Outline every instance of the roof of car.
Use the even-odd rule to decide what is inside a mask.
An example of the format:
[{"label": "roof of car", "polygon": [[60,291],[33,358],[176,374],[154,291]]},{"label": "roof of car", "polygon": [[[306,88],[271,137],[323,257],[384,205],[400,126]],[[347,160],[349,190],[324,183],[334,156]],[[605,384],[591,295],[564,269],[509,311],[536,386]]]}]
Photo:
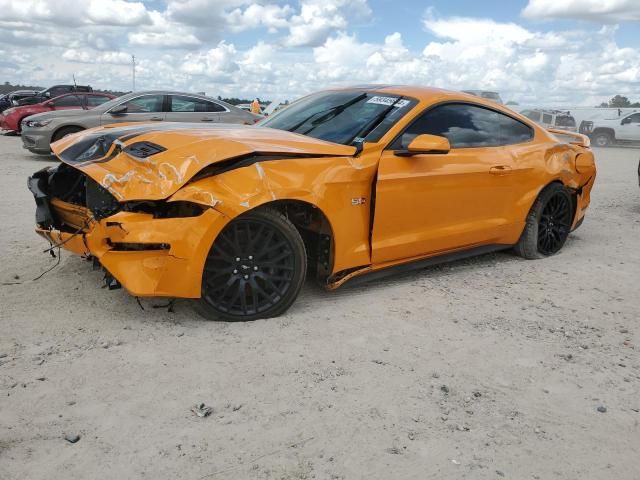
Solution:
[{"label": "roof of car", "polygon": [[476,103],[495,106],[497,104],[489,99],[458,91],[449,90],[426,86],[406,85],[373,85],[359,85],[343,88],[346,89],[358,89],[394,95],[410,96],[420,100],[432,102],[442,100],[451,100],[472,101]]},{"label": "roof of car", "polygon": [[211,101],[221,104],[230,109],[241,110],[237,107],[221,100],[204,95],[199,94],[195,93],[185,92],[170,90],[146,90],[142,91],[130,92],[123,95],[119,98],[126,100],[142,95],[150,95],[154,94],[163,95],[178,95],[199,98],[204,100]]},{"label": "roof of car", "polygon": [[17,90],[9,93],[8,95],[31,95],[32,95],[38,92],[35,91],[33,90]]}]

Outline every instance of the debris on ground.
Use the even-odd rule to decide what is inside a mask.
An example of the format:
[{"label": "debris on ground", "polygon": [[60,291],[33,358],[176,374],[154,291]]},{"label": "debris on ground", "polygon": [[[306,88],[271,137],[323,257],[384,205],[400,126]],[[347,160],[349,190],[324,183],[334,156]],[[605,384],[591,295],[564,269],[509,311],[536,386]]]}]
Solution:
[{"label": "debris on ground", "polygon": [[204,404],[205,403],[201,403],[193,406],[191,409],[192,412],[199,417],[206,417],[208,416],[213,412],[213,408]]},{"label": "debris on ground", "polygon": [[81,438],[80,435],[76,434],[66,434],[64,437],[65,440],[70,443],[73,444],[77,443],[80,439]]}]

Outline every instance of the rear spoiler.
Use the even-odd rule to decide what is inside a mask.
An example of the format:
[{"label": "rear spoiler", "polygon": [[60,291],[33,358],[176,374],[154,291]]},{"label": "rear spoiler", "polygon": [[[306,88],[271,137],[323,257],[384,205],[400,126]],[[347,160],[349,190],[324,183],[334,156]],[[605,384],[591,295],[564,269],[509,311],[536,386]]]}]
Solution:
[{"label": "rear spoiler", "polygon": [[557,129],[549,128],[546,130],[553,134],[572,137],[574,138],[574,140],[567,142],[571,144],[576,145],[588,148],[590,145],[590,139],[585,135],[578,133]]}]

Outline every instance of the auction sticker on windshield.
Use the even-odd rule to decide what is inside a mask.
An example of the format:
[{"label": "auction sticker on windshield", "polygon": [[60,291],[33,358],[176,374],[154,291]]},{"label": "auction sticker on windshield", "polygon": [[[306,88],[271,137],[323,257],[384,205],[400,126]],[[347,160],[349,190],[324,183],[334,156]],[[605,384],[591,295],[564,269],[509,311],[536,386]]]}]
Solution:
[{"label": "auction sticker on windshield", "polygon": [[370,103],[384,105],[389,106],[393,105],[399,108],[406,106],[410,101],[403,99],[398,101],[398,97],[373,96],[365,103]]}]

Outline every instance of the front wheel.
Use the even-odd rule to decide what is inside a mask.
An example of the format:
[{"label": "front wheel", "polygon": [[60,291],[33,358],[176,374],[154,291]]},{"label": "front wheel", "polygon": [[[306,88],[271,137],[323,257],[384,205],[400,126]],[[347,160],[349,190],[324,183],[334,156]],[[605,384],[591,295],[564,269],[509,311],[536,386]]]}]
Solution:
[{"label": "front wheel", "polygon": [[571,195],[563,185],[553,184],[543,190],[534,204],[527,218],[525,228],[519,240],[514,249],[518,255],[528,259],[538,259],[553,255],[560,251],[567,239],[570,232],[573,218],[573,204]]},{"label": "front wheel", "polygon": [[56,131],[52,137],[51,143],[52,143],[61,139],[67,136],[81,131],[85,129],[78,127],[64,127]]},{"label": "front wheel", "polygon": [[608,133],[599,133],[595,135],[594,140],[594,145],[598,147],[606,147],[610,146],[613,142],[612,136]]},{"label": "front wheel", "polygon": [[305,278],[307,264],[305,247],[300,235],[292,223],[276,210],[264,209],[251,212],[232,220],[218,235],[208,255],[203,272],[201,298],[195,309],[208,320],[247,321],[281,315],[290,307],[298,295]]}]

